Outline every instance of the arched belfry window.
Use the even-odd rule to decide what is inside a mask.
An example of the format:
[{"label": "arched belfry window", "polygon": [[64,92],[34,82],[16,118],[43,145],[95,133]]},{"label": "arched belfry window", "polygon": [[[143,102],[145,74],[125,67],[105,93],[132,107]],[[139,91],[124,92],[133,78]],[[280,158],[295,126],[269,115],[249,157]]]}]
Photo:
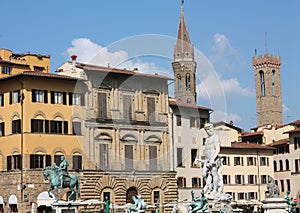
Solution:
[{"label": "arched belfry window", "polygon": [[262,70],[259,72],[260,76],[261,90],[261,96],[265,96],[265,83],[264,72]]},{"label": "arched belfry window", "polygon": [[181,76],[179,73],[177,76],[178,83],[177,81],[178,84],[177,87],[179,91],[182,89],[182,83]]},{"label": "arched belfry window", "polygon": [[187,74],[186,77],[186,90],[189,91],[191,90],[191,85],[190,74]]},{"label": "arched belfry window", "polygon": [[275,96],[276,95],[275,86],[275,70],[273,70],[272,73],[272,95]]}]

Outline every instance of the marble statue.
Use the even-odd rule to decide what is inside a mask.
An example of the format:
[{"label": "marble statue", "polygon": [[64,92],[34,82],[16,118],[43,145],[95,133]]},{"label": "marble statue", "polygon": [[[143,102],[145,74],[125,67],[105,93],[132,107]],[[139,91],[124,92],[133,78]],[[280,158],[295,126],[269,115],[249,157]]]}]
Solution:
[{"label": "marble statue", "polygon": [[205,158],[203,164],[203,176],[206,180],[206,184],[204,188],[204,192],[210,194],[210,193],[214,196],[223,192],[223,178],[222,176],[223,164],[222,160],[218,155],[220,151],[220,140],[217,134],[215,134],[213,125],[211,123],[207,123],[204,128],[208,135],[205,142],[204,152],[204,156]]},{"label": "marble statue", "polygon": [[271,198],[275,197],[279,197],[279,190],[277,185],[276,184],[274,179],[270,176],[268,177],[267,192],[269,193],[269,197]]},{"label": "marble statue", "polygon": [[190,205],[191,209],[191,213],[195,213],[199,211],[200,212],[206,212],[208,209],[208,201],[206,197],[205,196],[204,191],[201,192],[201,196],[199,197],[195,197],[193,189],[191,192],[192,198],[193,203]]}]

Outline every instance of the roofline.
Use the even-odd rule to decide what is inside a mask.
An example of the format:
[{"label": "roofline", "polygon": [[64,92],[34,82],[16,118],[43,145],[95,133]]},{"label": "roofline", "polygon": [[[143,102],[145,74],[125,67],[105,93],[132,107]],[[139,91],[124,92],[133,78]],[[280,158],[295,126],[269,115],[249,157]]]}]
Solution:
[{"label": "roofline", "polygon": [[[178,107],[188,108],[199,109],[209,111],[214,111],[213,109],[201,106],[189,104],[182,102],[178,102],[175,100],[170,100],[169,98],[169,106],[173,106]],[[170,102],[174,102],[175,103],[170,103]]]},{"label": "roofline", "polygon": [[[26,77],[33,77],[44,78],[48,78],[62,80],[82,81],[83,81],[83,79],[71,77],[63,75],[49,73],[45,73],[28,70],[23,71],[23,72],[0,78],[0,81],[3,81],[17,78]],[[35,73],[37,74],[34,74]],[[43,75],[44,74],[46,75]]]}]

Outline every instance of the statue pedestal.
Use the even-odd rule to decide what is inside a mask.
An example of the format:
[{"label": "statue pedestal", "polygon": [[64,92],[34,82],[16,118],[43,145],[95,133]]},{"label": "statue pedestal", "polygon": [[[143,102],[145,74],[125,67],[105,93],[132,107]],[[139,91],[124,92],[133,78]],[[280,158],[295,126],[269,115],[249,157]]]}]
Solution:
[{"label": "statue pedestal", "polygon": [[285,213],[289,212],[287,210],[288,206],[285,199],[283,198],[267,198],[263,201],[263,206],[262,206],[264,210],[264,213]]},{"label": "statue pedestal", "polygon": [[53,211],[53,212],[58,213],[78,213],[78,207],[83,205],[81,204],[83,203],[77,202],[69,202],[59,201],[51,204]]}]

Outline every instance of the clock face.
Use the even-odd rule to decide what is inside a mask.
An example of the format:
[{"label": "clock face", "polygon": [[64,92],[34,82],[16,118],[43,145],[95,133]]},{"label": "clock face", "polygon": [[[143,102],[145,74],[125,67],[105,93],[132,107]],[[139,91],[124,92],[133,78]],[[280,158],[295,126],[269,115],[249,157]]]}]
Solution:
[{"label": "clock face", "polygon": [[176,57],[179,57],[180,55],[180,53],[176,53]]},{"label": "clock face", "polygon": [[188,58],[189,54],[187,51],[185,54]]}]

